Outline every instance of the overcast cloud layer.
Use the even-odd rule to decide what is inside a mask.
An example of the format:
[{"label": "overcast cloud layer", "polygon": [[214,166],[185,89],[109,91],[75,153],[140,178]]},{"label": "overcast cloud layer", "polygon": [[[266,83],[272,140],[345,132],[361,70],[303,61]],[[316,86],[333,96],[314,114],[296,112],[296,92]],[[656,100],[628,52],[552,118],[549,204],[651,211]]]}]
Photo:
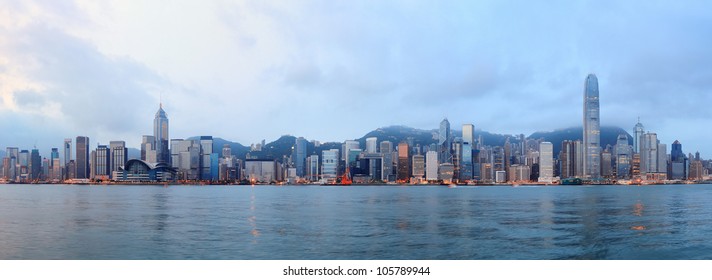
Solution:
[{"label": "overcast cloud layer", "polygon": [[470,1],[172,1],[0,1],[0,146],[38,147],[44,150],[60,146],[63,138],[89,135],[92,147],[121,139],[136,148],[143,134],[152,134],[152,122],[160,98],[171,121],[170,138],[184,138],[197,135],[213,135],[247,144],[288,134],[323,141],[341,141],[358,137],[375,128],[395,124],[427,129],[436,128],[443,117],[448,117],[454,129],[471,122],[479,129],[502,133],[526,133],[582,125],[583,80],[589,72],[599,77],[602,125],[616,125],[631,131],[639,116],[648,131],[656,132],[665,145],[680,139],[686,152],[700,151],[704,157],[712,156],[709,127],[712,101],[712,4],[708,1]]}]

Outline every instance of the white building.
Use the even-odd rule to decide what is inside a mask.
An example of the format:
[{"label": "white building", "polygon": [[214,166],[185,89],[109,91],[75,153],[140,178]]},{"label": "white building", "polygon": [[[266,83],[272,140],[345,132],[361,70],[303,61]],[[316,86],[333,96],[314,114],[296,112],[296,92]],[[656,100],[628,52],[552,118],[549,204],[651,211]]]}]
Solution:
[{"label": "white building", "polygon": [[541,142],[539,146],[539,175],[538,182],[545,182],[549,183],[553,181],[554,168],[553,157],[553,144],[550,142]]},{"label": "white building", "polygon": [[438,159],[438,152],[436,151],[428,151],[426,154],[426,180],[431,181],[436,181],[438,178],[438,168],[439,164]]},{"label": "white building", "polygon": [[321,164],[322,172],[322,177],[325,181],[330,179],[335,180],[338,175],[339,153],[339,149],[331,149],[322,151],[322,166]]},{"label": "white building", "polygon": [[377,145],[378,147],[377,138],[375,137],[368,137],[370,138],[366,138],[366,153],[370,153],[371,154],[377,153]]}]

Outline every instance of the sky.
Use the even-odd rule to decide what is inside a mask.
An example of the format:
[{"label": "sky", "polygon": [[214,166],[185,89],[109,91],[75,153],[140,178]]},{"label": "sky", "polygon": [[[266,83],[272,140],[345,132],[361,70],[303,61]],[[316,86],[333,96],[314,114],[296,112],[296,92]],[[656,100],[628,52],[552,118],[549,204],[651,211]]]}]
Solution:
[{"label": "sky", "polygon": [[631,133],[637,118],[667,146],[679,139],[685,153],[700,151],[703,157],[712,157],[709,126],[712,121],[712,12],[711,1],[266,1],[56,1],[0,0],[0,147],[40,148],[61,147],[63,139],[89,135],[92,147],[114,140],[125,140],[130,147],[139,147],[141,136],[153,134],[153,118],[161,102],[170,120],[170,139],[208,134],[248,145],[265,139],[269,142],[287,134],[325,142],[359,138],[373,129],[391,125],[401,125],[434,130],[446,116],[454,129],[471,122],[479,130],[517,135],[582,125],[584,78],[594,72],[599,80],[602,126],[620,126]]}]

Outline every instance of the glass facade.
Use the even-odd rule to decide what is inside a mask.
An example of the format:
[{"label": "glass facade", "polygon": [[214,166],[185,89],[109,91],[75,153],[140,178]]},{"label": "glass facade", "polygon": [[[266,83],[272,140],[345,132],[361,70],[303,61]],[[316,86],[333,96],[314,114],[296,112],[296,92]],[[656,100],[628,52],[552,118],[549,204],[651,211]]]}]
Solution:
[{"label": "glass facade", "polygon": [[599,91],[597,77],[593,74],[589,74],[585,80],[584,95],[584,112],[583,129],[584,159],[583,163],[584,177],[591,178],[601,178],[600,173],[601,169],[600,162],[601,162],[600,155],[600,128],[599,95]]}]

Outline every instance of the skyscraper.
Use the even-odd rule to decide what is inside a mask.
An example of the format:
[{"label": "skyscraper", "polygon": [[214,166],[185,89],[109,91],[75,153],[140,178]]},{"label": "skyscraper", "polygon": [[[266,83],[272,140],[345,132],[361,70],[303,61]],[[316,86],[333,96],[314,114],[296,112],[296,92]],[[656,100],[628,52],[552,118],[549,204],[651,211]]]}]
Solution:
[{"label": "skyscraper", "polygon": [[597,77],[593,74],[589,74],[585,80],[584,93],[584,106],[583,129],[584,159],[583,163],[584,177],[591,178],[600,178],[600,128],[599,91]]},{"label": "skyscraper", "polygon": [[436,181],[438,178],[438,169],[439,165],[437,157],[438,153],[435,151],[428,151],[426,154],[426,180],[431,181]]},{"label": "skyscraper", "polygon": [[168,146],[169,136],[169,121],[165,112],[162,108],[162,104],[159,105],[159,110],[156,112],[154,122],[154,131],[155,143],[154,148],[156,151],[156,163],[170,163],[170,155]]},{"label": "skyscraper", "polygon": [[213,172],[213,169],[217,169],[219,167],[213,165],[212,155],[213,153],[213,140],[212,136],[200,136],[200,180],[212,180],[218,178],[213,178],[214,173],[217,175],[217,172]]},{"label": "skyscraper", "polygon": [[90,174],[89,156],[90,152],[89,145],[89,138],[85,136],[76,136],[76,159],[75,166],[76,170],[74,178],[81,179],[88,179]]},{"label": "skyscraper", "polygon": [[643,137],[641,138],[640,153],[640,170],[641,174],[654,173],[658,172],[658,146],[657,133],[649,133],[643,134]]},{"label": "skyscraper", "polygon": [[30,173],[29,171],[30,179],[33,180],[38,180],[40,179],[41,169],[42,171],[41,166],[42,160],[40,155],[38,149],[33,149],[31,150],[29,166]]},{"label": "skyscraper", "polygon": [[307,147],[306,145],[307,141],[302,137],[300,137],[295,139],[294,154],[295,154],[294,159],[296,170],[296,175],[301,178],[304,178],[306,174],[306,158],[307,150],[306,152]]},{"label": "skyscraper", "polygon": [[638,122],[634,127],[634,138],[633,149],[634,153],[640,153],[641,144],[641,140],[644,133],[644,126],[640,123],[640,119],[638,117]]},{"label": "skyscraper", "polygon": [[93,165],[94,169],[93,174],[94,175],[93,179],[98,180],[105,180],[109,179],[111,172],[111,152],[110,148],[105,145],[99,145],[93,154]]},{"label": "skyscraper", "polygon": [[382,165],[382,181],[390,181],[394,178],[389,178],[393,173],[393,167],[394,159],[393,146],[390,141],[382,141],[380,144],[380,152],[383,156]]},{"label": "skyscraper", "polygon": [[155,160],[155,156],[150,155],[155,153],[155,137],[151,135],[143,135],[142,137],[141,150],[141,160],[143,160],[149,162],[154,162]]},{"label": "skyscraper", "polygon": [[669,178],[675,180],[683,180],[687,179],[687,175],[689,168],[689,160],[682,150],[682,144],[677,140],[672,144],[671,157],[671,164]]},{"label": "skyscraper", "polygon": [[409,180],[411,175],[410,152],[409,146],[407,142],[403,141],[398,144],[398,155],[397,178],[398,181],[405,182]]},{"label": "skyscraper", "polygon": [[474,135],[474,125],[470,124],[464,124],[462,127],[462,153],[460,166],[459,171],[460,179],[464,181],[473,179],[473,160],[472,153],[473,155]]},{"label": "skyscraper", "polygon": [[541,142],[539,148],[540,152],[539,167],[539,173],[538,182],[552,182],[554,175],[553,150],[553,144],[550,142]]},{"label": "skyscraper", "polygon": [[[65,138],[64,141],[63,147],[64,157],[64,161],[62,164],[64,165],[63,170],[63,179],[70,179],[69,176],[70,172],[69,168],[69,164],[71,160],[71,151],[72,139],[70,138]],[[71,173],[74,173],[73,169]]]},{"label": "skyscraper", "polygon": [[450,126],[449,122],[446,118],[441,121],[439,131],[439,139],[438,143],[440,151],[439,152],[439,162],[444,163],[451,163],[452,160],[450,151],[451,147]]},{"label": "skyscraper", "polygon": [[339,149],[332,149],[328,150],[322,150],[322,163],[321,167],[322,171],[322,178],[327,181],[335,181],[337,177],[338,173],[337,174],[338,169],[339,159]]},{"label": "skyscraper", "polygon": [[126,145],[124,141],[111,141],[109,146],[110,148],[110,167],[108,175],[113,177],[113,172],[119,171],[120,168],[123,168],[128,160],[128,151]]},{"label": "skyscraper", "polygon": [[620,134],[617,139],[617,143],[614,149],[615,163],[615,170],[617,178],[622,179],[630,179],[631,169],[632,153],[628,140],[627,134]]},{"label": "skyscraper", "polygon": [[366,138],[366,152],[369,153],[377,153],[377,138],[375,137],[368,137],[370,138]]}]

